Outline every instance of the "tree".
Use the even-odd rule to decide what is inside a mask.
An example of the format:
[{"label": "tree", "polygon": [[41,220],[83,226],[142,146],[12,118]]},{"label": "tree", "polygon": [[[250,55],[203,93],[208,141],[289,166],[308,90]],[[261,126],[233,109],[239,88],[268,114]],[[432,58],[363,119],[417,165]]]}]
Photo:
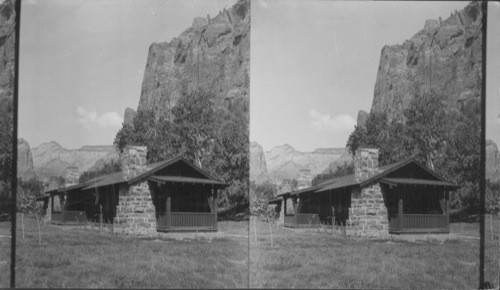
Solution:
[{"label": "tree", "polygon": [[79,183],[83,183],[96,177],[113,173],[121,171],[121,164],[119,160],[111,160],[105,163],[104,163],[102,167],[96,170],[92,170],[86,171],[82,173],[79,178]]},{"label": "tree", "polygon": [[315,186],[325,181],[333,178],[345,176],[354,173],[354,164],[350,162],[345,162],[345,163],[337,167],[333,170],[329,170],[328,172],[319,174],[314,177],[312,181],[312,186]]},{"label": "tree", "polygon": [[443,103],[443,97],[437,94],[431,92],[413,98],[410,103],[409,107],[404,112],[406,119],[406,132],[411,141],[412,146],[408,148],[413,156],[419,160],[423,161],[430,169],[435,170],[434,164],[437,158],[442,154],[442,150],[444,149],[448,139],[448,133],[450,129],[449,124],[449,117],[447,113],[445,105]]}]

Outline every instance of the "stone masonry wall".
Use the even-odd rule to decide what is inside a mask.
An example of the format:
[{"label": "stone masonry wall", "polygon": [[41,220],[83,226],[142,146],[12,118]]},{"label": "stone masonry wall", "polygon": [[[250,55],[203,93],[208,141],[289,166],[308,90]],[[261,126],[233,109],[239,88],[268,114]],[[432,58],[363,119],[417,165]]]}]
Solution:
[{"label": "stone masonry wall", "polygon": [[120,155],[120,159],[123,173],[124,180],[129,180],[139,175],[147,170],[146,164],[147,160],[147,146],[126,146],[123,151]]},{"label": "stone masonry wall", "polygon": [[[379,236],[388,233],[388,223],[387,210],[385,206],[382,192],[379,184],[375,183],[360,189],[355,189],[351,195],[351,206],[349,210],[349,216],[347,233],[356,236]],[[359,148],[354,157],[354,161],[355,177],[357,182],[362,182],[374,176],[379,173],[378,160],[378,149]]]},{"label": "stone masonry wall", "polygon": [[[114,229],[116,233],[139,235],[151,235],[156,233],[156,227],[155,208],[153,204],[150,189],[146,180],[139,184],[135,184],[131,186],[121,186],[119,190],[119,204],[117,207]],[[129,180],[146,171],[146,162],[147,148],[144,146],[126,146],[120,157],[122,165],[122,170],[124,174],[124,180]]]},{"label": "stone masonry wall", "polygon": [[114,230],[116,233],[136,235],[154,235],[156,232],[156,227],[155,208],[153,204],[147,180],[142,183],[128,187],[120,188],[119,203],[116,214],[114,226]]},{"label": "stone masonry wall", "polygon": [[379,184],[376,183],[371,186],[356,190],[352,193],[351,206],[349,210],[349,219],[347,222],[348,227],[347,232],[348,235],[357,236],[377,237],[383,235],[388,234],[388,222],[387,211]]}]

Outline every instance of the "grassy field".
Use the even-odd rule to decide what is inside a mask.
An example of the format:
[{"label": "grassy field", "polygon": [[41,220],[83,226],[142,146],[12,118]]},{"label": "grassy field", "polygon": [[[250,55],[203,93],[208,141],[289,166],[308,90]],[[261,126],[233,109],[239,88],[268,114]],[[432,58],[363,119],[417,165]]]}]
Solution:
[{"label": "grassy field", "polygon": [[16,287],[35,287],[64,288],[80,287],[103,288],[237,288],[248,287],[248,239],[243,237],[248,235],[248,222],[219,222],[219,230],[229,234],[209,239],[202,238],[202,233],[193,239],[184,240],[157,238],[126,237],[101,233],[83,229],[41,225],[41,246],[39,242],[37,224],[34,219],[24,217],[25,236],[24,240],[19,219],[17,230],[17,258]]},{"label": "grassy field", "polygon": [[0,288],[6,288],[10,286],[10,275],[11,243],[11,239],[9,238],[11,234],[11,221],[6,221],[4,222],[0,222]]},{"label": "grassy field", "polygon": [[[473,289],[478,287],[479,247],[479,224],[451,224],[452,232],[465,236],[446,240],[427,239],[412,241],[386,239],[382,240],[372,240],[336,237],[329,233],[316,230],[296,230],[274,227],[271,240],[271,231],[268,223],[260,221],[255,222],[252,216],[250,227],[250,288],[364,288]],[[498,223],[496,223],[495,240],[487,234],[486,261],[486,280],[498,286],[498,262],[499,258],[498,235]],[[486,227],[489,232],[489,219]]]}]

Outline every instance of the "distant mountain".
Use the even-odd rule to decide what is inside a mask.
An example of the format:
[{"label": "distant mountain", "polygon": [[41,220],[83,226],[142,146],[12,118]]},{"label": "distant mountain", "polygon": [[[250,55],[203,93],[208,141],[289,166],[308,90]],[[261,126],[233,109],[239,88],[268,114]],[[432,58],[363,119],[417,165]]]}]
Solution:
[{"label": "distant mountain", "polygon": [[304,179],[304,175],[311,178],[321,173],[329,167],[335,167],[345,162],[349,162],[353,159],[345,148],[322,148],[316,149],[311,152],[302,152],[297,150],[288,144],[285,144],[280,146],[275,147],[271,150],[264,153],[268,174],[272,182],[276,184],[281,184],[284,179]]},{"label": "distant mountain", "polygon": [[32,154],[30,148],[30,146],[28,142],[21,138],[22,139],[18,139],[17,148],[17,178],[26,181],[36,177],[33,162]]},{"label": "distant mountain", "polygon": [[32,149],[33,163],[35,172],[41,180],[46,181],[53,177],[57,177],[61,176],[70,179],[73,184],[80,174],[88,170],[98,162],[102,163],[113,158],[117,158],[118,154],[114,146],[110,145],[96,146],[84,146],[79,149],[66,149],[53,140],[52,142],[44,143],[37,147]]},{"label": "distant mountain", "polygon": [[495,143],[491,140],[486,140],[486,161],[485,159],[486,171],[485,178],[493,182],[500,182],[500,154],[496,143]]}]

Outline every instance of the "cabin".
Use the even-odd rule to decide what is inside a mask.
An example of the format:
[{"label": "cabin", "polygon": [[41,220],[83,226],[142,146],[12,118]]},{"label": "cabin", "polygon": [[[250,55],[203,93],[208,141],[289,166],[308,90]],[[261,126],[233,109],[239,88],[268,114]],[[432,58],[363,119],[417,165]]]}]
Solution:
[{"label": "cabin", "polygon": [[269,204],[276,204],[276,212],[284,226],[293,228],[302,227],[313,227],[322,224],[344,226],[354,235],[369,236],[377,236],[383,233],[398,234],[437,233],[449,233],[449,201],[450,193],[458,188],[457,185],[444,179],[428,168],[415,160],[411,159],[380,167],[378,165],[378,149],[360,148],[354,156],[354,174],[348,175],[327,180],[315,186],[292,192],[286,192],[279,195],[277,199],[270,200]]},{"label": "cabin", "polygon": [[44,197],[49,199],[47,210],[51,223],[61,225],[104,225],[112,226],[114,232],[130,234],[147,234],[155,232],[200,231],[217,231],[217,199],[218,191],[226,187],[226,184],[212,177],[201,169],[182,157],[178,157],[148,165],[146,161],[147,148],[143,146],[127,146],[121,155],[122,171],[94,178],[86,182],[46,192]]}]

